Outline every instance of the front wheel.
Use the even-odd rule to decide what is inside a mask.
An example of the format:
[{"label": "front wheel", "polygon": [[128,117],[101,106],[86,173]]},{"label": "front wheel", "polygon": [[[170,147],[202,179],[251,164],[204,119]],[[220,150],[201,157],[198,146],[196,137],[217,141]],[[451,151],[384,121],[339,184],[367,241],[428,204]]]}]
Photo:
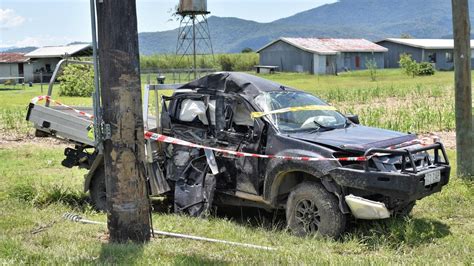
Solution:
[{"label": "front wheel", "polygon": [[321,184],[314,182],[303,182],[294,188],[291,192],[287,201],[286,210],[287,226],[296,236],[308,236],[317,234],[333,238],[339,237],[345,231],[346,217],[339,209],[337,197],[326,190]]},{"label": "front wheel", "polygon": [[103,166],[96,170],[92,179],[89,187],[91,202],[95,210],[100,211],[106,211],[107,209],[107,198],[106,194],[105,175],[105,171]]}]

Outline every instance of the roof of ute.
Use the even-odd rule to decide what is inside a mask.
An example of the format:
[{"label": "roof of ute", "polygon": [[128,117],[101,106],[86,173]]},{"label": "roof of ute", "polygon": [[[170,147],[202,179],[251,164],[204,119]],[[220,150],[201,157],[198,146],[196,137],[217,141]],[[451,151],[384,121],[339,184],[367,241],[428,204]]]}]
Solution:
[{"label": "roof of ute", "polygon": [[213,90],[228,93],[235,93],[250,96],[256,96],[264,92],[281,91],[283,90],[288,91],[297,91],[297,90],[266,79],[245,73],[237,72],[215,72],[217,73],[210,74],[201,78],[188,83],[178,88],[176,92],[179,92],[180,89],[198,89]]}]

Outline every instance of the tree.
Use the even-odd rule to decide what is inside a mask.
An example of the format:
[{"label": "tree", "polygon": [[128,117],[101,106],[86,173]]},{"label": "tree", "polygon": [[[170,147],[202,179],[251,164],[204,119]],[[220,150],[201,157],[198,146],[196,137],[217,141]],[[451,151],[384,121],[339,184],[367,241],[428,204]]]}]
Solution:
[{"label": "tree", "polygon": [[253,49],[248,47],[246,48],[245,48],[240,52],[243,53],[249,53],[253,52]]},{"label": "tree", "polygon": [[93,68],[89,65],[84,65],[68,64],[64,69],[61,75],[57,80],[60,81],[59,88],[59,95],[62,96],[88,97],[90,97],[94,89],[94,83],[93,79],[94,77],[94,73]]}]

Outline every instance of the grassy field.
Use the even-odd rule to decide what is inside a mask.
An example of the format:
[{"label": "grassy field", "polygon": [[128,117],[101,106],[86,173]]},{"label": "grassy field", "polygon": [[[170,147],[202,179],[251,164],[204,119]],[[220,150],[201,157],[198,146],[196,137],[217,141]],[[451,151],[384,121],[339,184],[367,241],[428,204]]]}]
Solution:
[{"label": "grassy field", "polygon": [[[319,238],[299,238],[292,236],[281,226],[284,221],[279,217],[248,209],[239,209],[230,214],[219,212],[208,219],[197,219],[157,212],[153,214],[154,225],[157,229],[276,247],[276,252],[259,251],[222,245],[167,238],[157,238],[145,245],[126,244],[120,245],[108,244],[106,240],[106,230],[105,226],[76,224],[64,221],[61,217],[64,212],[74,212],[93,220],[106,221],[105,214],[94,212],[88,203],[87,196],[82,191],[83,170],[63,168],[60,163],[63,158],[63,145],[23,137],[33,132],[24,120],[27,104],[31,98],[41,94],[38,85],[27,89],[7,90],[0,85],[0,226],[0,264],[85,264],[108,263],[128,264],[309,264],[323,263],[346,264],[471,264],[474,260],[474,183],[453,177],[447,187],[440,193],[419,201],[410,218],[352,224],[342,239],[336,241]],[[438,72],[435,76],[410,78],[395,70],[379,71],[377,82],[371,82],[367,72],[346,73],[339,76],[313,76],[301,74],[280,74],[263,76],[287,85],[303,89],[322,97],[343,111],[360,113],[363,123],[394,129],[424,132],[451,130],[454,125],[453,102],[453,72]],[[90,99],[53,96],[69,105],[90,105]],[[449,153],[451,162],[455,162],[455,153],[451,149]],[[23,141],[10,141],[6,139],[23,139]]]},{"label": "grassy field", "polygon": [[[312,93],[331,103],[343,112],[359,114],[362,124],[407,132],[407,131],[420,133],[429,132],[452,131],[455,127],[453,77],[453,72],[438,72],[435,76],[411,78],[403,74],[398,70],[379,70],[377,81],[371,82],[367,71],[344,73],[337,77],[333,76],[318,76],[303,74],[296,74],[286,73],[262,76],[292,87],[298,88]],[[33,97],[41,94],[38,84],[31,88],[12,90],[5,91],[0,84],[0,130],[5,129],[16,131],[23,134],[28,131],[28,126],[24,119],[26,103]],[[53,97],[71,105],[90,105],[92,100],[85,98],[58,97],[56,92]],[[146,80],[143,75],[142,82]]]}]

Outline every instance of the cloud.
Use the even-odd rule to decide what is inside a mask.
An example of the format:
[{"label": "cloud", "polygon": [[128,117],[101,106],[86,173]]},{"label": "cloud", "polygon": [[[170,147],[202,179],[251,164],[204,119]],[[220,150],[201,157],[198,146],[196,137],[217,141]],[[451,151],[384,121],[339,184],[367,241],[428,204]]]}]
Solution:
[{"label": "cloud", "polygon": [[13,9],[0,9],[0,28],[3,29],[7,29],[19,26],[23,24],[26,20],[25,18],[19,15],[17,15]]},{"label": "cloud", "polygon": [[82,38],[76,38],[69,36],[65,36],[59,37],[47,35],[43,35],[41,36],[30,36],[14,41],[6,42],[0,39],[0,48],[9,47],[26,47],[30,46],[39,47],[45,46],[64,45],[68,44],[72,42],[82,40]]}]

